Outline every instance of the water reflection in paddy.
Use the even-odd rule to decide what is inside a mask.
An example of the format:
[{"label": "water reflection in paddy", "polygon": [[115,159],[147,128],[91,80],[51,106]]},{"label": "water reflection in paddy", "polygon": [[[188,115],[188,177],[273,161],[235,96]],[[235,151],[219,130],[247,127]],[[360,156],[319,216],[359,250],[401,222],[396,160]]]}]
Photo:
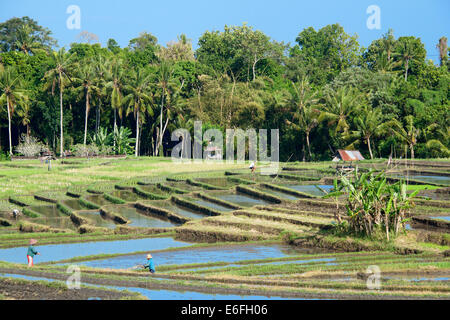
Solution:
[{"label": "water reflection in paddy", "polygon": [[234,210],[232,209],[227,207],[211,202],[199,199],[192,201],[202,206],[209,207],[209,208],[221,211],[225,211],[225,212]]},{"label": "water reflection in paddy", "polygon": [[116,225],[113,221],[106,219],[103,218],[98,211],[78,211],[77,214],[90,220],[95,226],[114,229]]},{"label": "water reflection in paddy", "polygon": [[61,217],[62,215],[55,205],[50,205],[46,206],[31,206],[30,209],[44,216],[49,217]]},{"label": "water reflection in paddy", "polygon": [[[175,247],[181,247],[191,245],[190,243],[175,240],[169,237],[162,238],[152,238],[112,241],[104,241],[80,243],[41,245],[36,245],[36,249],[42,254],[36,257],[35,262],[37,264],[44,262],[63,260],[75,257],[102,254],[111,254],[130,253],[138,251],[147,251],[160,250]],[[26,258],[27,246],[3,249],[0,249],[0,261],[5,261],[15,263],[26,263]]]},{"label": "water reflection in paddy", "polygon": [[[325,194],[322,190],[318,189],[315,185],[284,185],[284,187],[290,188],[298,191],[310,194],[316,196],[324,196]],[[333,187],[332,185],[317,185],[319,188],[323,189],[327,192],[330,192]]]},{"label": "water reflection in paddy", "polygon": [[251,197],[246,195],[240,194],[223,194],[221,195],[216,195],[214,196],[218,198],[244,207],[248,207],[256,205],[268,204],[270,203],[264,200]]},{"label": "water reflection in paddy", "polygon": [[[177,264],[207,263],[210,262],[234,262],[244,260],[262,259],[273,258],[278,258],[296,255],[311,252],[311,249],[294,249],[288,245],[276,244],[270,245],[234,245],[223,247],[217,247],[195,248],[187,250],[180,250],[154,253],[153,258],[156,265]],[[120,269],[124,269],[132,267],[145,261],[145,256],[141,255],[128,255],[100,260],[86,261],[81,264],[92,267]]]},{"label": "water reflection in paddy", "polygon": [[206,217],[206,215],[200,213],[189,209],[184,207],[181,207],[171,203],[161,202],[156,205],[156,206],[170,211],[172,212],[188,218],[195,219],[200,219]]},{"label": "water reflection in paddy", "polygon": [[127,219],[132,221],[127,226],[137,227],[160,228],[173,227],[179,225],[172,222],[168,219],[161,216],[156,215],[152,215],[148,213],[131,206],[116,206],[113,211],[116,212]]},{"label": "water reflection in paddy", "polygon": [[[99,287],[123,291],[124,290],[139,293],[151,300],[269,300],[305,300],[301,298],[288,298],[276,296],[250,295],[219,294],[208,293],[204,293],[193,291],[177,290],[162,290],[133,287],[125,287],[113,286],[99,285],[87,283],[86,285],[90,287]],[[64,282],[58,280],[39,277],[5,273],[7,274],[0,274],[1,277],[5,277],[37,281],[59,282],[64,283]],[[95,300],[95,297],[90,298]]]},{"label": "water reflection in paddy", "polygon": [[446,176],[423,175],[406,175],[408,176],[402,175],[393,175],[391,176],[398,178],[405,179],[417,180],[430,183],[440,184],[449,185],[450,187],[450,177]]}]

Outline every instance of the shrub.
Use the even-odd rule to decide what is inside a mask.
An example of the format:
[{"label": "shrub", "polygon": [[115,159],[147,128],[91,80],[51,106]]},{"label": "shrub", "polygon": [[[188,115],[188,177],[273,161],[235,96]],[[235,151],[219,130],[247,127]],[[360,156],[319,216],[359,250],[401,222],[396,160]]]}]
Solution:
[{"label": "shrub", "polygon": [[39,142],[37,138],[23,134],[21,136],[19,145],[15,147],[15,151],[18,153],[23,155],[27,157],[32,157],[39,156],[40,152],[44,150],[44,145],[40,142]]},{"label": "shrub", "polygon": [[406,193],[406,184],[402,181],[398,181],[393,184],[388,184],[387,179],[384,172],[375,175],[372,169],[368,172],[360,175],[356,170],[354,179],[349,179],[345,177],[341,177],[340,182],[334,181],[335,190],[324,197],[337,197],[343,194],[347,194],[346,208],[348,217],[348,225],[351,231],[365,235],[372,236],[384,231],[388,241],[389,235],[392,231],[396,236],[400,230],[404,229],[404,225],[407,220],[406,216],[408,209],[414,205],[411,201],[419,191],[417,190],[411,194]]},{"label": "shrub", "polygon": [[92,144],[90,145],[78,144],[71,147],[72,152],[78,157],[91,157],[100,154],[100,150],[99,149],[96,145]]}]

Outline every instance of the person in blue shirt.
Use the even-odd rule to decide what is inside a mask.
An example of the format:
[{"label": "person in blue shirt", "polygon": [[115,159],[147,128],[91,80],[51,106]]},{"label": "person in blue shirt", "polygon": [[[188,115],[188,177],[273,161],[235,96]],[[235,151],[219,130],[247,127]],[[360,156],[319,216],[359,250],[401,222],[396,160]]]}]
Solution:
[{"label": "person in blue shirt", "polygon": [[33,265],[33,259],[35,255],[40,255],[40,253],[32,246],[37,243],[37,240],[33,239],[30,240],[30,245],[28,249],[27,254],[28,267],[32,267]]},{"label": "person in blue shirt", "polygon": [[143,264],[144,268],[148,268],[151,273],[155,273],[155,269],[154,264],[152,257],[151,253],[150,255],[149,253],[147,256],[147,264]]}]

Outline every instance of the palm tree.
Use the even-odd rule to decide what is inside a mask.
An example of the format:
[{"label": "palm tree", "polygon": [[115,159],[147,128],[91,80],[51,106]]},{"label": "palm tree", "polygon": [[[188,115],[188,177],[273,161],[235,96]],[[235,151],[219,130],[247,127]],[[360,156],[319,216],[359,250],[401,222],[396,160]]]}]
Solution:
[{"label": "palm tree", "polygon": [[361,98],[361,94],[355,89],[348,87],[342,87],[338,89],[326,94],[325,99],[325,103],[322,108],[320,115],[318,119],[319,122],[328,121],[328,126],[335,129],[332,130],[332,135],[336,137],[340,134],[344,136],[348,135],[348,131],[350,127],[348,120],[353,113]]},{"label": "palm tree", "polygon": [[378,136],[385,131],[385,126],[383,122],[383,117],[382,113],[381,108],[377,108],[373,109],[368,106],[364,106],[358,110],[358,112],[354,119],[354,122],[357,129],[349,134],[348,138],[354,140],[350,146],[357,144],[362,139],[368,146],[369,151],[371,159],[373,159],[373,156],[371,144],[371,137]]},{"label": "palm tree", "polygon": [[395,64],[392,59],[390,59],[387,52],[385,51],[384,51],[380,53],[375,63],[375,69],[382,73],[390,73],[395,66]]},{"label": "palm tree", "polygon": [[21,85],[21,79],[14,67],[6,67],[0,74],[0,92],[2,93],[0,97],[0,103],[2,104],[6,102],[8,116],[9,148],[10,155],[12,156],[12,151],[11,122],[11,118],[14,111],[15,106],[26,98],[25,93]]},{"label": "palm tree", "polygon": [[70,54],[70,55],[66,53],[64,48],[62,48],[57,52],[53,52],[51,56],[54,68],[49,70],[45,73],[44,78],[47,82],[47,88],[51,87],[52,96],[54,94],[54,90],[56,85],[58,85],[60,94],[60,149],[61,155],[64,151],[63,146],[63,95],[64,87],[66,84],[67,80],[72,81],[70,75],[74,66],[73,60],[75,53]]},{"label": "palm tree", "polygon": [[317,91],[312,90],[307,77],[305,77],[300,81],[298,81],[297,85],[292,82],[292,85],[294,90],[293,101],[292,101],[295,107],[293,115],[293,121],[297,121],[298,124],[288,121],[286,122],[291,125],[304,132],[310,161],[312,158],[310,143],[310,139],[309,139],[311,131],[319,124],[318,119],[320,112],[317,108],[318,102],[319,100]]},{"label": "palm tree", "polygon": [[[424,128],[423,132],[426,143],[426,147],[432,152],[433,156],[437,157],[441,156],[448,157],[450,156],[450,150],[448,146],[450,146],[450,127],[445,127],[447,126],[441,127],[438,123],[434,123]],[[433,137],[429,136],[433,133]]]},{"label": "palm tree", "polygon": [[[165,111],[163,114],[165,117],[165,122],[162,128],[163,128],[162,132],[160,133],[159,137],[164,136],[164,135],[169,125],[170,128],[169,130],[176,130],[174,123],[169,124],[169,121],[174,120],[179,123],[185,121],[182,112],[182,108],[187,104],[180,95],[182,89],[175,89],[174,91],[170,90],[167,91],[167,94],[165,106]],[[163,154],[163,150],[161,150],[161,157]],[[160,117],[157,118],[156,121],[160,120]],[[163,149],[161,143],[159,146]]]},{"label": "palm tree", "polygon": [[140,114],[147,112],[151,115],[153,115],[153,111],[151,107],[152,100],[150,96],[146,93],[150,82],[150,78],[143,68],[139,68],[136,72],[132,74],[132,80],[131,84],[126,86],[126,91],[130,93],[124,97],[123,103],[128,106],[127,111],[127,115],[132,112],[133,112],[136,119],[136,139],[135,156],[137,157],[139,154],[139,134]]},{"label": "palm tree", "polygon": [[404,66],[405,74],[404,72],[405,77],[405,81],[407,81],[408,72],[410,64],[410,62],[415,60],[415,54],[412,42],[407,40],[407,41],[398,42],[397,52],[395,54],[399,59],[398,64]]},{"label": "palm tree", "polygon": [[409,147],[411,154],[411,159],[414,160],[414,147],[417,143],[417,139],[420,134],[420,130],[414,126],[414,116],[410,115],[405,117],[405,126],[399,121],[395,119],[389,121],[385,124],[386,128],[387,128],[405,143],[405,145]]},{"label": "palm tree", "polygon": [[31,109],[31,105],[30,101],[27,97],[26,100],[25,98],[17,111],[17,113],[22,120],[22,125],[26,126],[27,137],[31,136],[30,135],[30,127],[31,117],[30,113]]},{"label": "palm tree", "polygon": [[31,27],[29,25],[25,24],[18,29],[17,34],[17,39],[15,43],[15,46],[26,54],[29,55],[29,53],[34,53],[35,51],[42,50],[42,45],[39,41],[38,37],[34,35],[33,36],[33,31]]},{"label": "palm tree", "polygon": [[96,109],[96,124],[95,131],[97,134],[100,126],[100,119],[102,107],[102,99],[106,94],[106,86],[110,61],[105,59],[102,55],[98,54],[92,60],[93,68],[96,74],[95,83],[96,81],[96,86],[99,90],[95,92],[97,95],[98,101],[98,105]]},{"label": "palm tree", "polygon": [[[107,89],[111,90],[110,98],[111,100],[111,106],[114,111],[114,131],[117,127],[117,118],[116,114],[119,113],[119,116],[122,120],[122,89],[124,85],[123,80],[124,76],[123,71],[123,64],[121,59],[115,59],[108,65],[108,69],[107,76],[108,81],[106,84]],[[114,138],[114,147],[116,144],[116,138]]]},{"label": "palm tree", "polygon": [[163,117],[164,105],[165,95],[169,92],[167,92],[173,84],[173,79],[172,77],[173,73],[173,69],[171,65],[167,62],[163,60],[159,66],[159,69],[157,75],[157,86],[161,88],[162,92],[161,93],[161,99],[160,114],[159,121],[160,119],[159,132],[157,135],[160,139],[157,139],[156,152],[156,156],[160,150],[161,147],[161,157],[163,154],[163,147],[162,143],[163,137]]},{"label": "palm tree", "polygon": [[96,85],[96,73],[94,69],[93,65],[86,61],[79,70],[77,76],[77,81],[80,85],[78,89],[81,95],[85,97],[85,124],[84,141],[84,145],[86,145],[87,139],[87,131],[88,117],[90,109],[90,100],[94,94],[98,94],[99,89]]},{"label": "palm tree", "polygon": [[388,63],[389,62],[391,62],[392,54],[395,48],[396,41],[392,29],[389,29],[388,31],[383,37],[381,41],[384,53],[385,51],[387,58]]}]

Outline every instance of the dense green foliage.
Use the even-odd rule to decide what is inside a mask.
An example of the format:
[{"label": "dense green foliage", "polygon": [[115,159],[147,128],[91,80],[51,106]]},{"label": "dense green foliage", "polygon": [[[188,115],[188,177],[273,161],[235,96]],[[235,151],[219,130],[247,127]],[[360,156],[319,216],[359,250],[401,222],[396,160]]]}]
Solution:
[{"label": "dense green foliage", "polygon": [[402,230],[404,230],[404,225],[407,220],[407,215],[408,211],[413,205],[411,201],[420,190],[417,190],[410,194],[407,191],[407,186],[405,182],[401,181],[391,184],[388,183],[384,172],[376,174],[372,171],[360,174],[356,171],[354,178],[341,177],[339,183],[335,180],[334,185],[334,191],[324,197],[335,197],[342,194],[348,194],[345,206],[346,208],[348,220],[348,226],[351,231],[369,236],[373,236],[380,232],[385,234],[386,239],[389,240],[391,231],[395,236]]},{"label": "dense green foliage", "polygon": [[201,120],[205,128],[218,128],[224,133],[227,128],[280,129],[280,160],[329,160],[338,148],[358,148],[367,157],[446,157],[450,156],[449,121],[449,72],[448,51],[440,38],[441,66],[425,60],[426,52],[421,39],[413,36],[395,38],[392,30],[366,48],[360,47],[356,35],[351,36],[338,24],[329,25],[317,30],[311,27],[300,31],[293,46],[271,40],[267,35],[248,26],[225,26],[224,31],[207,31],[199,39],[198,48],[194,53],[189,39],[184,35],[162,47],[153,35],[144,32],[130,41],[128,47],[122,48],[111,38],[106,48],[97,43],[73,43],[68,51],[54,51],[55,42],[50,31],[27,17],[0,22],[0,148],[3,155],[15,152],[22,132],[36,137],[57,154],[81,144],[95,144],[100,153],[147,155],[168,155],[176,142],[170,142],[171,133],[178,128],[186,128],[193,132],[193,121]]}]

